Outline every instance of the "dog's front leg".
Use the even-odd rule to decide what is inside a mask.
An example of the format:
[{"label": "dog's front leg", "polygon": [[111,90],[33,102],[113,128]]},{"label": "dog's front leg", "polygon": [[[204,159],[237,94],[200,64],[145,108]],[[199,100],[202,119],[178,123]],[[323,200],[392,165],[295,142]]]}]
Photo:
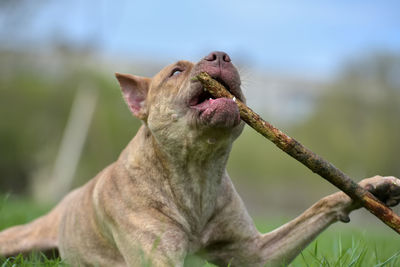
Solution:
[{"label": "dog's front leg", "polygon": [[319,201],[295,219],[273,231],[259,236],[257,243],[260,254],[267,266],[282,266],[282,264],[287,264],[291,262],[313,239],[330,225],[339,220],[348,221],[347,211],[343,212],[350,206],[351,200],[343,193],[340,192],[324,198]]},{"label": "dog's front leg", "polygon": [[[291,262],[314,238],[331,224],[339,220],[345,222],[349,221],[348,215],[351,211],[361,206],[354,202],[342,192],[338,192],[322,199],[315,204],[296,219],[269,233],[262,235],[257,238],[259,252],[264,260],[267,266],[280,266]],[[386,177],[377,176],[361,181],[359,184],[369,190],[381,200],[392,206],[397,205],[400,200],[400,180],[393,177]]]},{"label": "dog's front leg", "polygon": [[127,217],[134,217],[134,219],[127,221],[123,224],[116,225],[113,231],[113,238],[127,265],[132,267],[139,266],[157,266],[168,267],[183,266],[184,261],[187,251],[188,244],[186,235],[176,224],[163,222],[163,220],[158,221],[145,215],[141,214]]}]

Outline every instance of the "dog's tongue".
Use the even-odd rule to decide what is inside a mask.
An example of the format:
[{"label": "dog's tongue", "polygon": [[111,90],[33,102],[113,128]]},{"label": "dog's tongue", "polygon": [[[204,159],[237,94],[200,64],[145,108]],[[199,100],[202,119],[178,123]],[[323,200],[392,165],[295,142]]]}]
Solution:
[{"label": "dog's tongue", "polygon": [[232,99],[224,98],[220,98],[216,99],[210,99],[203,102],[195,106],[196,110],[197,109],[201,111],[200,120],[204,123],[214,127],[219,127],[228,128],[236,126],[240,123],[240,115],[239,110],[236,103]]}]

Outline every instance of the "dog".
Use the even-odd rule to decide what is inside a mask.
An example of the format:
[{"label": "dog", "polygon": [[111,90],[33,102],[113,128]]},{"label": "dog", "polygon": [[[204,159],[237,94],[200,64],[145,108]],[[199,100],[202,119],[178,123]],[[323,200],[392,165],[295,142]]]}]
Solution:
[{"label": "dog", "polygon": [[[125,100],[132,114],[143,122],[136,135],[120,155],[117,161],[107,167],[85,185],[71,192],[50,212],[28,224],[12,227],[0,232],[0,255],[7,256],[34,251],[45,251],[57,249],[64,260],[73,266],[183,266],[185,257],[190,254],[199,254],[208,261],[221,266],[280,266],[293,260],[316,236],[330,225],[338,221],[349,222],[349,212],[361,207],[341,191],[323,198],[294,220],[269,233],[262,234],[257,231],[226,171],[226,165],[233,141],[241,134],[244,124],[240,119],[238,108],[233,100],[225,98],[214,99],[193,77],[204,71],[224,85],[238,99],[245,101],[238,72],[225,52],[212,52],[196,64],[186,61],[180,61],[164,68],[152,78],[148,78],[116,73]],[[397,205],[400,199],[400,180],[394,177],[374,176],[359,183],[389,205]]]}]

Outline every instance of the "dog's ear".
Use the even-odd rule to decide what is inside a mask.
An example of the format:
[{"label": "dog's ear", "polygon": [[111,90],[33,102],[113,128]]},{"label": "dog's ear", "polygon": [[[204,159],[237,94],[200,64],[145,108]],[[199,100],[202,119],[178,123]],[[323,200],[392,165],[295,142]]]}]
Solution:
[{"label": "dog's ear", "polygon": [[146,112],[145,103],[146,98],[150,85],[151,79],[149,78],[141,77],[128,74],[114,73],[119,82],[124,98],[128,105],[132,113],[141,120],[145,120],[147,116]]}]

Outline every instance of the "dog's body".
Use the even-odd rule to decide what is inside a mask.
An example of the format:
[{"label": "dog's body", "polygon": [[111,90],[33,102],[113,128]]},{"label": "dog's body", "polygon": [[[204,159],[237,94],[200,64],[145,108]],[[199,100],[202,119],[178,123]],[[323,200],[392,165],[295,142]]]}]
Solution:
[{"label": "dog's body", "polygon": [[[144,122],[137,134],[117,160],[84,186],[70,193],[48,214],[29,224],[13,227],[0,233],[0,255],[8,255],[35,250],[58,249],[65,260],[75,266],[140,266],[150,263],[155,266],[182,266],[186,255],[198,253],[209,261],[224,266],[260,266],[265,264],[275,266],[290,262],[310,241],[331,224],[339,220],[348,221],[348,214],[359,206],[342,192],[323,198],[296,219],[270,233],[260,234],[256,229],[233,185],[225,169],[232,143],[240,134],[244,126],[235,103],[230,99],[209,99],[198,81],[191,79],[202,70],[224,83],[237,98],[244,100],[240,87],[239,75],[226,54],[221,52],[213,52],[197,64],[181,61],[165,68],[152,79],[127,75],[117,74],[125,99],[133,114]],[[397,204],[400,193],[400,182],[397,178],[377,176],[360,182],[389,204]]]}]

